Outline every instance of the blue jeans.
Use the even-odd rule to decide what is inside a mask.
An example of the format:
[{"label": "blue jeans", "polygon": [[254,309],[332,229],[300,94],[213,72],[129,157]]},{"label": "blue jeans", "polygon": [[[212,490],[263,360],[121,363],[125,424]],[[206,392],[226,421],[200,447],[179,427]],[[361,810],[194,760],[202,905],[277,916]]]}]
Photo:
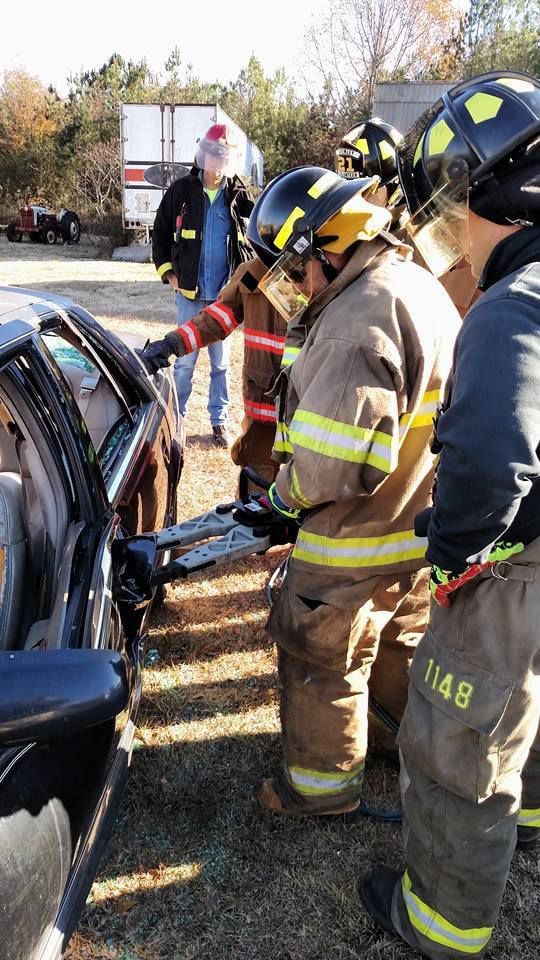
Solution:
[{"label": "blue jeans", "polygon": [[[230,343],[228,338],[212,344],[207,348],[211,367],[208,404],[207,408],[212,426],[226,423],[229,394],[228,368],[230,352]],[[199,353],[198,349],[176,360],[174,367],[174,376],[177,389],[180,412],[185,418],[187,404],[192,391],[192,377]],[[211,301],[203,300],[190,300],[178,293],[176,294],[177,322],[179,327],[197,314]]]}]

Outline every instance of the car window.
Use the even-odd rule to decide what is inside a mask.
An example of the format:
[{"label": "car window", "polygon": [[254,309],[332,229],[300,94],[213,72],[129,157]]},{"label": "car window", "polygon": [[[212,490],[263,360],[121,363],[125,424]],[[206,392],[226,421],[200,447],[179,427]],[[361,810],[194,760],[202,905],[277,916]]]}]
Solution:
[{"label": "car window", "polygon": [[46,401],[40,392],[32,366],[21,356],[0,371],[0,550],[3,560],[0,566],[0,649],[30,649],[43,639],[52,612],[57,590],[58,576],[70,522],[77,509],[73,485],[68,471],[54,417],[50,416]]},{"label": "car window", "polygon": [[64,331],[61,329],[42,333],[42,339],[68,382],[85,422],[103,470],[108,469],[111,460],[121,448],[134,426],[134,413],[118,390],[113,388],[106,370],[98,367],[83,345],[70,342],[64,335]]}]

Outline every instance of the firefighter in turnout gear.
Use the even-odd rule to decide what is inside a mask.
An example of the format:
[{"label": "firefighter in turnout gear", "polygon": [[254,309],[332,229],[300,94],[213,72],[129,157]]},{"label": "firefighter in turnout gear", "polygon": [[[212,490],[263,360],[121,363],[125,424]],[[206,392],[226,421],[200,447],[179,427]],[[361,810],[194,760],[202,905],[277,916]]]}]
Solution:
[{"label": "firefighter in turnout gear", "polygon": [[429,504],[434,462],[429,447],[432,419],[445,385],[460,319],[443,289],[427,272],[410,261],[410,250],[384,232],[391,215],[368,199],[379,184],[376,178],[345,179],[318,167],[300,167],[278,176],[258,199],[248,226],[248,239],[269,270],[258,286],[287,320],[298,320],[303,311],[312,313],[306,343],[291,367],[281,435],[290,457],[268,494],[276,511],[301,522],[284,586],[270,616],[269,631],[279,650],[283,760],[282,773],[263,783],[258,797],[265,808],[282,815],[332,815],[359,810],[367,736],[368,681],[375,698],[397,719],[405,706],[407,665],[426,618],[425,539],[414,536],[414,515]]},{"label": "firefighter in turnout gear", "polygon": [[457,341],[450,395],[435,429],[440,458],[433,508],[418,520],[428,539],[427,557],[432,566],[430,622],[413,658],[408,702],[398,738],[402,756],[402,799],[405,818],[406,870],[402,875],[381,865],[359,886],[363,904],[376,920],[432,960],[483,956],[496,922],[515,846],[532,849],[540,835],[540,759],[538,666],[540,661],[540,420],[537,409],[540,392],[540,81],[514,72],[495,72],[465,81],[449,91],[416,124],[398,151],[400,178],[411,218],[407,229],[436,275],[465,253],[483,294],[467,315]]},{"label": "firefighter in turnout gear", "polygon": [[[391,231],[400,238],[399,219],[405,208],[397,172],[396,150],[402,140],[402,135],[391,125],[376,116],[355,125],[344,134],[335,151],[335,170],[338,175],[351,180],[366,177],[379,176],[380,184],[370,201],[390,208],[392,216]],[[440,278],[462,318],[466,313],[477,294],[476,281],[472,276],[469,265],[464,260],[454,266],[451,271]],[[297,321],[288,324],[286,340],[281,363],[282,369],[289,368],[300,352],[307,335],[310,319],[309,309]],[[273,456],[282,462],[286,461],[288,453],[283,448],[283,440],[278,426],[278,437]],[[416,251],[416,261],[425,266],[421,256]],[[280,395],[285,392],[284,376],[281,383]]]},{"label": "firefighter in turnout gear", "polygon": [[[353,180],[369,177],[379,177],[379,184],[369,201],[385,207],[401,200],[401,192],[398,181],[395,151],[402,138],[401,134],[393,127],[378,118],[373,117],[354,126],[344,135],[335,150],[335,172],[344,179]],[[299,317],[298,321],[289,323],[281,362],[282,372],[290,367],[298,355],[305,341],[310,323],[311,311],[307,310]],[[287,445],[283,443],[282,429],[279,425],[274,451],[274,458],[280,462],[286,462],[288,455]],[[276,386],[278,408],[284,407],[287,388],[285,372]],[[392,223],[396,224],[403,207],[392,207]],[[279,424],[282,418],[278,415]]]},{"label": "firefighter in turnout gear", "polygon": [[256,258],[240,265],[215,302],[207,305],[199,314],[158,341],[147,344],[141,355],[150,373],[169,365],[170,356],[181,357],[226,338],[239,327],[243,329],[244,341],[243,384],[244,417],[241,434],[231,446],[231,457],[238,466],[251,466],[265,479],[273,481],[279,466],[271,457],[276,425],[276,407],[268,393],[279,373],[286,333],[286,323],[258,289],[258,283],[266,272],[266,267]]}]

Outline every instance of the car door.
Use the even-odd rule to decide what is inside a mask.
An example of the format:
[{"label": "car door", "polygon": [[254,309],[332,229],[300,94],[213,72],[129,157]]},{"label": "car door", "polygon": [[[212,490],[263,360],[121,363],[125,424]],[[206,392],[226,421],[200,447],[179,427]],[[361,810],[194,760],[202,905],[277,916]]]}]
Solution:
[{"label": "car door", "polygon": [[[70,310],[60,311],[60,323],[52,330],[48,326],[45,339],[58,364],[69,381],[94,443],[106,486],[109,501],[121,518],[124,529],[131,535],[170,525],[176,519],[176,492],[182,465],[182,438],[175,393],[169,375],[151,381],[137,358],[122,339],[100,325],[82,308],[73,306]],[[78,376],[75,365],[89,367],[90,377]],[[97,386],[91,394],[92,378]],[[108,410],[109,420],[102,424]]]},{"label": "car door", "polygon": [[[30,555],[19,562],[20,586],[25,595],[19,627],[0,639],[0,865],[0,915],[3,919],[2,960],[47,960],[58,957],[87,894],[118,801],[129,758],[140,682],[138,622],[132,619],[126,632],[123,607],[114,598],[112,546],[120,531],[120,518],[110,506],[102,472],[83,418],[37,329],[17,320],[0,328],[0,398],[4,435],[0,467],[4,467],[4,452],[13,454],[9,475],[22,491],[17,502]],[[5,544],[5,558],[13,560],[12,544]]]}]

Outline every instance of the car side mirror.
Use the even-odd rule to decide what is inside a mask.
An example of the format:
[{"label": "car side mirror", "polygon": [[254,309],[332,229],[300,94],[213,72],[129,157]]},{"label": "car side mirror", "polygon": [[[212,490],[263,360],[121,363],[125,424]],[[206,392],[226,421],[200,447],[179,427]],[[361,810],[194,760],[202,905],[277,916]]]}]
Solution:
[{"label": "car side mirror", "polygon": [[111,719],[123,711],[127,705],[129,697],[129,686],[126,662],[120,654],[111,650],[77,649],[45,651],[0,651],[0,746],[12,746],[30,742],[46,742],[59,737],[73,734],[79,730]]}]

